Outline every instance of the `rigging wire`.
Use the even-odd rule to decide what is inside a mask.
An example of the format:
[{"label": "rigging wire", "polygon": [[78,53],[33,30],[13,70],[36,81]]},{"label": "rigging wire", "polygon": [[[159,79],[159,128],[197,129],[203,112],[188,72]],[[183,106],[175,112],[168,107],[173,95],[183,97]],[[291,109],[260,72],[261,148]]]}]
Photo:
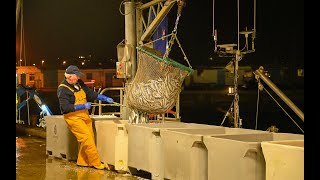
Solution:
[{"label": "rigging wire", "polygon": [[22,0],[17,0],[16,3],[16,33],[18,28],[18,23],[20,15],[20,11],[21,5]]},{"label": "rigging wire", "polygon": [[260,83],[260,78],[258,81],[258,86],[257,91],[258,89],[257,96],[256,111],[256,117],[255,126],[255,130],[257,130],[258,120],[259,107],[260,93],[259,85]]},{"label": "rigging wire", "polygon": [[237,34],[238,38],[237,36],[238,40],[238,50],[240,50],[240,11],[239,13],[240,9],[240,4],[239,0],[237,0],[237,20],[238,22],[237,27],[238,33]]},{"label": "rigging wire", "polygon": [[[24,36],[25,38],[24,29],[24,23],[23,8],[23,0],[20,5],[21,5],[20,10],[21,21],[20,24],[20,53],[19,55],[20,59],[18,60],[22,61],[22,59],[24,60],[25,65],[26,67],[26,60],[25,45],[25,40]],[[20,65],[21,67],[21,63],[20,61]],[[22,58],[22,54],[23,56],[23,58]]]},{"label": "rigging wire", "polygon": [[164,54],[162,58],[164,59],[168,57],[174,43],[174,41],[176,41],[184,57],[184,59],[187,63],[190,68],[192,68],[192,67],[187,57],[185,52],[184,51],[180,42],[178,39],[177,34],[179,19],[181,15],[178,12],[177,14],[177,19],[176,17],[175,25],[171,33],[163,36],[154,40],[150,41],[146,43],[141,44],[140,47],[144,46],[148,44],[151,44],[157,41],[162,40],[165,38],[170,37],[170,39],[168,45]]},{"label": "rigging wire", "polygon": [[[221,123],[220,126],[222,126],[224,124],[224,121],[225,121],[226,117],[228,117],[229,115],[232,115],[232,112],[231,112],[232,111],[233,103],[234,103],[234,100],[232,102],[229,108],[227,111]],[[229,112],[229,111],[231,111]],[[231,113],[230,112],[231,112]]]},{"label": "rigging wire", "polygon": [[21,20],[20,25],[20,52],[19,56],[20,60],[20,65],[21,67],[22,56],[21,58],[22,54],[22,47],[23,39],[22,41],[23,37],[22,39],[23,35],[23,20],[22,13],[23,15],[22,11],[23,13],[23,8],[22,7],[24,6],[21,6],[20,9]]},{"label": "rigging wire", "polygon": [[285,113],[291,120],[301,131],[301,132],[305,133],[304,132],[302,129],[293,119],[288,113],[278,102],[269,92],[267,89],[263,88],[268,94],[276,103]]},{"label": "rigging wire", "polygon": [[168,57],[175,39],[177,34],[178,25],[181,14],[177,13],[177,16],[173,30],[171,34],[172,34],[171,38],[170,38],[168,46],[163,56],[163,58],[167,58]]}]

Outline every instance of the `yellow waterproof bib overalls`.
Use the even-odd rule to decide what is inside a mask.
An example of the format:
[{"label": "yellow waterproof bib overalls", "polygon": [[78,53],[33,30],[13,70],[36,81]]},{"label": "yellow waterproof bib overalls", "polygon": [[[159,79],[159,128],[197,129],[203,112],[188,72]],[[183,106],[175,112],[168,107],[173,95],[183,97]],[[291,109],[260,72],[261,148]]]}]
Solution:
[{"label": "yellow waterproof bib overalls", "polygon": [[[92,125],[92,121],[90,117],[89,118],[89,113],[87,109],[82,109],[84,110],[79,110],[74,112],[70,112],[66,114],[64,114],[64,118],[67,123],[69,128],[74,135],[75,135],[77,140],[79,143],[79,151],[77,161],[77,165],[84,166],[99,166],[101,165],[101,161],[95,144],[94,135]],[[78,104],[84,104],[87,102],[86,97],[84,90],[80,87],[80,91],[76,92],[71,88],[64,84],[60,84],[60,86],[63,86],[68,88],[68,89],[74,93],[75,99],[75,105]]]}]

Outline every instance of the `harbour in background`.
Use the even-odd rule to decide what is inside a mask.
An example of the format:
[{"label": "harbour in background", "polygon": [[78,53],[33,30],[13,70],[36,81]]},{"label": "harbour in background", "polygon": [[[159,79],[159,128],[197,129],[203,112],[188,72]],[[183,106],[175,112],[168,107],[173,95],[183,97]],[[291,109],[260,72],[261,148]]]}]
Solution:
[{"label": "harbour in background", "polygon": [[[259,99],[258,96],[258,90],[255,88],[248,89],[240,88],[239,93],[240,119],[242,119],[242,127],[251,129],[266,130],[271,126],[276,126],[279,130],[279,132],[296,133],[303,134],[304,124],[299,118],[278,96],[273,93],[273,98],[277,100],[281,107],[264,91],[259,91]],[[226,86],[202,90],[190,90],[182,89],[180,96],[180,114],[182,122],[217,125],[220,125],[225,120],[222,125],[228,127],[232,126],[232,122],[226,114],[233,100],[233,96],[228,95],[228,87]],[[59,109],[57,96],[55,88],[48,91],[44,90],[38,90],[39,96],[43,98],[43,99],[54,115],[60,115],[61,113]],[[291,99],[301,111],[304,111],[304,89],[300,88],[301,89],[291,89],[283,90],[287,97]],[[35,115],[39,117],[40,109],[34,101],[29,101],[30,117]],[[27,108],[21,108],[21,117],[27,125]],[[119,111],[118,107],[108,107],[107,112],[117,112]],[[119,102],[119,96],[116,94],[110,94],[109,96],[113,97],[115,101]],[[257,101],[259,101],[258,114],[257,113]],[[289,118],[286,113],[290,114]],[[285,113],[282,108],[286,111]]]}]

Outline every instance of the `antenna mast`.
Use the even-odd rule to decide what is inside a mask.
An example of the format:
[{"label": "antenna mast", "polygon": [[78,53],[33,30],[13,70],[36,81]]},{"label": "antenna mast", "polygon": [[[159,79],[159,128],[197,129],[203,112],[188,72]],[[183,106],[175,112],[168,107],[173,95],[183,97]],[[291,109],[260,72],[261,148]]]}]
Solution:
[{"label": "antenna mast", "polygon": [[[242,59],[243,55],[255,52],[254,41],[256,37],[256,0],[253,0],[254,11],[253,14],[253,21],[254,26],[252,30],[248,30],[246,26],[245,31],[240,31],[240,0],[237,0],[237,44],[218,44],[217,31],[215,28],[215,0],[213,0],[213,32],[214,48],[214,52],[220,57],[231,57],[233,60],[227,66],[231,63],[231,73],[234,73],[234,87],[232,95],[234,95],[233,108],[230,108],[227,113],[230,111],[235,111],[229,114],[233,114],[234,124],[234,128],[241,128],[242,124],[241,120],[239,116],[239,108],[238,81],[237,83],[238,77],[238,64]],[[240,35],[244,35],[245,39],[245,46],[242,48],[240,48]],[[249,49],[249,40],[251,40],[251,46]],[[251,35],[251,39],[249,39],[249,35]],[[236,47],[237,45],[237,49],[233,49]]]}]

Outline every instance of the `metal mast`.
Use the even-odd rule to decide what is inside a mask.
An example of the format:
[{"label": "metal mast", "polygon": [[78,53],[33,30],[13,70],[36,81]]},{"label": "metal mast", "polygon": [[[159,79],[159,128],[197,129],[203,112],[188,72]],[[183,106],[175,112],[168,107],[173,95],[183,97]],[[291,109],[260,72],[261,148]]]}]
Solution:
[{"label": "metal mast", "polygon": [[[229,111],[234,111],[230,114],[233,114],[234,123],[234,127],[237,128],[241,128],[242,124],[239,114],[239,106],[238,83],[238,76],[239,62],[242,58],[244,54],[247,54],[255,52],[254,45],[254,41],[256,34],[256,17],[255,19],[256,13],[256,0],[254,0],[254,8],[253,17],[254,15],[253,22],[254,26],[252,30],[247,30],[247,28],[246,27],[244,31],[240,31],[240,0],[237,0],[237,44],[218,44],[217,31],[215,28],[215,0],[213,0],[213,32],[212,34],[214,42],[214,52],[218,54],[220,58],[221,57],[230,57],[234,60],[231,63],[233,67],[232,69],[232,73],[234,73],[234,85],[232,94],[234,95],[233,105],[232,109],[231,106],[227,113],[229,113]],[[245,47],[241,48],[240,47],[240,35],[244,35],[245,37]],[[251,46],[249,49],[249,36],[251,34]],[[237,45],[237,49],[233,49],[236,47]]]}]

